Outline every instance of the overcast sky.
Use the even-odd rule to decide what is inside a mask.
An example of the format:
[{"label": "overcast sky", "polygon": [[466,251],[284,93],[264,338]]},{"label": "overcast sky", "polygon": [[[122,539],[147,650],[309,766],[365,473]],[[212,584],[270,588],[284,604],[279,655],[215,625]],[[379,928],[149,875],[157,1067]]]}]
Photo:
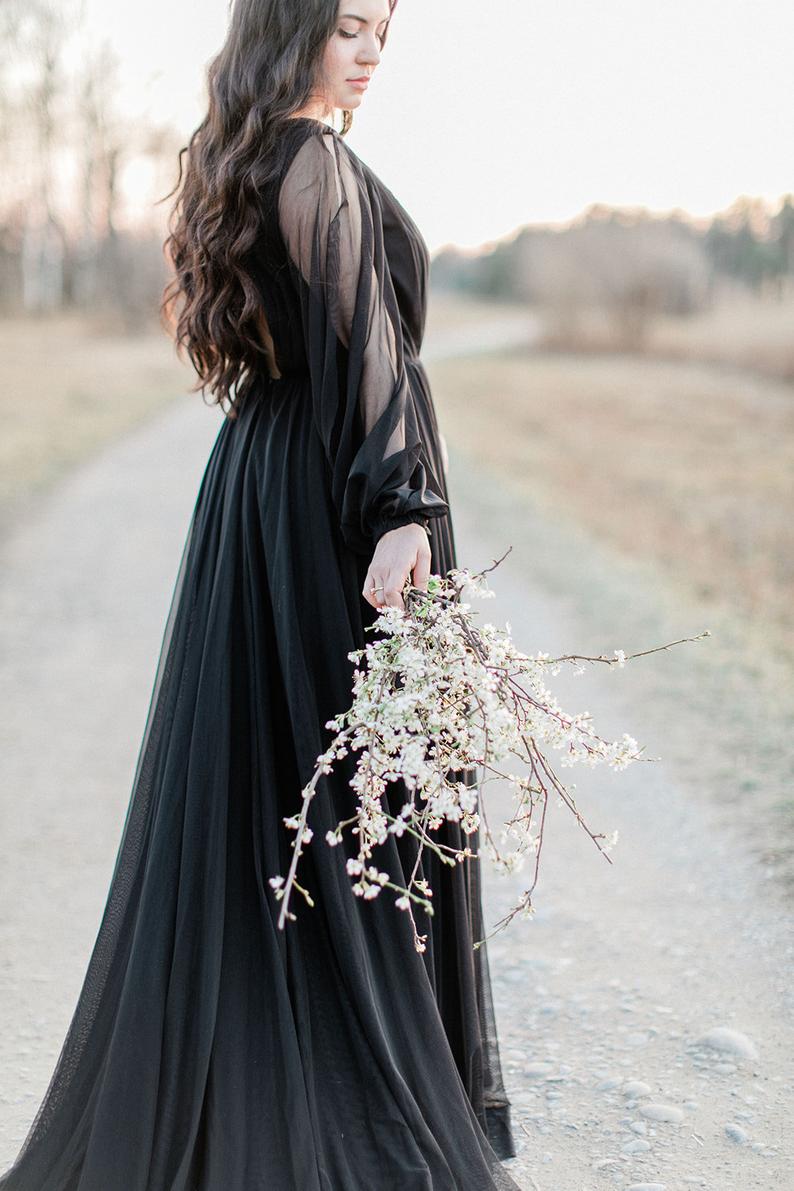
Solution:
[{"label": "overcast sky", "polygon": [[[471,247],[505,235],[528,221],[565,222],[593,202],[644,206],[659,212],[678,207],[700,216],[722,209],[742,193],[776,198],[794,189],[791,118],[794,107],[794,4],[789,0],[448,0],[399,0],[381,63],[356,117],[348,142],[396,194],[422,229],[431,251],[449,242]],[[173,121],[187,136],[204,114],[205,65],[223,42],[228,14],[227,0],[87,0],[95,29],[111,36],[125,66],[122,101],[131,118],[142,112]]]}]

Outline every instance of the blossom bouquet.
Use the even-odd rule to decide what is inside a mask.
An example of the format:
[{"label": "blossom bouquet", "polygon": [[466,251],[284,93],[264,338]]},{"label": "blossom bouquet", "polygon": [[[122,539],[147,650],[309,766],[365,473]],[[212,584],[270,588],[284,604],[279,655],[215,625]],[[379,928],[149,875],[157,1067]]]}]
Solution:
[{"label": "blossom bouquet", "polygon": [[[545,685],[546,674],[557,675],[564,663],[582,673],[586,662],[619,666],[656,648],[627,656],[619,648],[610,656],[524,654],[512,642],[509,621],[503,631],[488,623],[478,626],[465,594],[477,598],[494,597],[486,577],[506,556],[474,575],[465,569],[452,569],[444,576],[430,575],[426,592],[406,584],[403,609],[384,606],[370,629],[381,637],[347,656],[355,663],[352,705],[325,725],[335,733],[304,790],[302,811],[283,820],[296,833],[289,873],[269,878],[281,907],[279,929],[296,916],[288,907],[294,889],[312,906],[310,893],[297,879],[297,864],[303,848],[314,836],[307,817],[321,775],[331,773],[335,760],[355,751],[358,755],[352,785],[357,797],[355,814],[325,834],[328,846],[340,845],[346,828],[357,837],[358,855],[346,859],[355,895],[370,899],[391,889],[397,908],[410,913],[416,950],[424,951],[426,936],[418,934],[412,908],[417,903],[432,915],[432,890],[420,872],[422,850],[431,848],[442,863],[454,865],[480,853],[440,844],[433,835],[446,819],[458,822],[465,837],[474,835],[484,821],[484,843],[497,872],[519,871],[528,856],[535,858],[530,883],[513,909],[496,926],[501,930],[517,915],[531,915],[549,797],[568,807],[607,860],[619,835],[591,832],[552,764],[549,753],[559,753],[559,767],[605,763],[618,770],[643,757],[635,739],[625,732],[620,740],[608,741],[593,731],[588,712],[568,716]],[[417,862],[406,887],[397,884],[373,862],[373,852],[390,836],[409,832],[418,842]],[[482,810],[484,784],[497,778],[512,785],[514,810],[497,841]],[[408,797],[397,815],[390,813],[383,798],[389,783],[400,780]],[[501,767],[513,756],[526,764],[525,777]],[[476,786],[459,779],[466,772],[479,778]],[[711,635],[706,631],[686,642]]]}]

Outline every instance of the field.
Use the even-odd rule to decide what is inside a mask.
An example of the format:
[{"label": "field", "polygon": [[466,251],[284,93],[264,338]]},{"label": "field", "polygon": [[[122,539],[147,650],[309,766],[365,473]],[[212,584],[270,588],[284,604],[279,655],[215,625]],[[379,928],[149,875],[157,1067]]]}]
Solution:
[{"label": "field", "polygon": [[566,355],[534,350],[519,350],[465,360],[438,360],[430,369],[440,420],[450,446],[470,454],[509,482],[518,497],[545,508],[550,519],[559,511],[627,553],[654,562],[667,577],[686,586],[700,601],[731,606],[757,635],[758,645],[777,644],[794,660],[794,604],[791,599],[794,574],[794,388],[789,384],[725,366],[610,355]]},{"label": "field", "polygon": [[0,390],[0,414],[4,429],[0,445],[0,528],[25,508],[33,496],[42,493],[67,471],[193,384],[193,371],[179,362],[165,333],[156,329],[135,338],[96,332],[83,317],[63,315],[43,318],[9,318],[0,320],[0,350],[4,364],[4,384]]},{"label": "field", "polygon": [[[750,309],[744,301],[688,324],[661,323],[655,331],[661,356],[557,351],[530,345],[464,356],[434,350],[445,339],[475,343],[490,328],[527,319],[529,341],[538,315],[528,308],[433,295],[425,344],[441,425],[451,448],[471,453],[513,485],[517,497],[576,519],[584,528],[630,554],[650,561],[704,602],[728,606],[743,617],[761,647],[773,644],[794,660],[794,485],[794,384],[770,375],[788,351],[784,320],[767,307]],[[6,382],[0,394],[4,432],[0,446],[0,527],[68,470],[193,385],[194,371],[176,358],[171,342],[159,328],[134,338],[99,333],[77,316],[0,321],[0,345],[6,365]],[[758,370],[740,366],[753,357]]]}]

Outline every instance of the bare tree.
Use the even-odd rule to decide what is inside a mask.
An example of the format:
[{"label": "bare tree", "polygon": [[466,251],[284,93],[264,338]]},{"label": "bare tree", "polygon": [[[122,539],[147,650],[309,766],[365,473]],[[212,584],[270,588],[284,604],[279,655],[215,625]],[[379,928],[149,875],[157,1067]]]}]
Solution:
[{"label": "bare tree", "polygon": [[23,305],[31,311],[44,311],[60,306],[63,294],[64,262],[67,250],[67,234],[54,199],[54,166],[67,82],[64,60],[65,47],[74,30],[74,11],[69,4],[52,0],[26,0],[24,6],[15,0],[5,0],[10,5],[6,28],[13,37],[14,62],[24,68],[13,115],[13,129],[22,135],[18,142],[30,146],[26,160],[20,151],[17,162],[21,167],[16,196],[24,201],[21,256]]}]

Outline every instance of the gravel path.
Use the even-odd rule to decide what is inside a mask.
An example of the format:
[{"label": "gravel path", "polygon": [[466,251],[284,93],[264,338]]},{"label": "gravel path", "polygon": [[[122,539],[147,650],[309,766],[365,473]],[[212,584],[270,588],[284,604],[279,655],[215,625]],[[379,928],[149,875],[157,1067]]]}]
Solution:
[{"label": "gravel path", "polygon": [[[637,763],[625,772],[562,769],[592,830],[621,832],[610,866],[566,810],[551,806],[533,920],[517,920],[489,944],[504,1069],[520,1151],[511,1167],[527,1191],[652,1191],[702,1187],[718,1191],[783,1191],[794,1186],[790,1130],[794,1100],[792,1061],[792,916],[774,872],[750,848],[750,798],[788,780],[790,758],[783,755],[784,714],[764,676],[736,664],[729,627],[715,638],[613,669],[551,680],[565,710],[590,709],[602,735],[631,732],[658,762]],[[0,1170],[10,1164],[41,1099],[70,1019],[99,922],[125,813],[170,593],[199,479],[221,415],[188,396],[69,478],[1,546],[0,636],[3,706],[0,746],[0,803],[4,862],[0,869]],[[491,579],[498,599],[476,604],[484,621],[509,622],[522,649],[592,653],[649,648],[709,627],[651,574],[625,565],[539,510],[517,506],[509,493],[457,455],[449,432],[457,546],[461,565],[477,569],[514,546]],[[487,871],[487,921],[493,923],[514,904],[526,873],[501,878]],[[487,788],[486,808],[497,823],[504,816],[504,794]],[[737,797],[739,778],[757,783]]]},{"label": "gravel path", "polygon": [[[496,599],[473,603],[484,622],[511,623],[513,638],[524,650],[589,654],[638,651],[711,629],[715,637],[615,667],[595,666],[579,677],[566,670],[548,683],[567,712],[590,710],[596,731],[611,739],[628,730],[657,762],[637,762],[623,772],[577,767],[558,770],[592,831],[621,833],[609,864],[565,807],[550,806],[532,920],[516,920],[488,942],[504,1067],[521,1149],[512,1167],[532,1191],[594,1191],[601,1187],[653,1191],[701,1187],[716,1191],[790,1191],[794,1186],[791,1129],[794,1088],[792,1065],[792,913],[776,866],[761,864],[752,845],[755,804],[770,805],[791,774],[790,717],[773,674],[743,654],[741,631],[724,616],[707,621],[653,573],[599,547],[551,512],[518,505],[492,476],[479,482],[453,453],[452,492],[478,495],[455,503],[459,561],[475,571],[513,548],[490,578]],[[506,877],[489,874],[486,889],[488,918],[494,924],[516,903],[529,871]],[[485,807],[496,824],[508,816],[504,796],[495,784],[485,788]]]}]

